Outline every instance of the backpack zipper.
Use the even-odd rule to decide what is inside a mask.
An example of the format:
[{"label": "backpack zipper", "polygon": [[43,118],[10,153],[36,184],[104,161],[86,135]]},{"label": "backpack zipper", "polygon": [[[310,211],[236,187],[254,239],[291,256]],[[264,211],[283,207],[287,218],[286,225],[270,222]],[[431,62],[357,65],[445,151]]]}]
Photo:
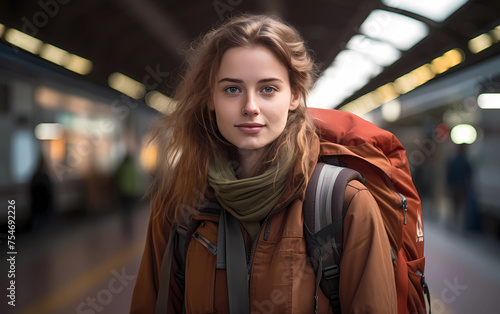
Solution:
[{"label": "backpack zipper", "polygon": [[401,199],[401,204],[403,209],[404,215],[404,220],[403,222],[405,226],[407,223],[407,200],[405,196],[398,192],[396,192],[399,196]]}]

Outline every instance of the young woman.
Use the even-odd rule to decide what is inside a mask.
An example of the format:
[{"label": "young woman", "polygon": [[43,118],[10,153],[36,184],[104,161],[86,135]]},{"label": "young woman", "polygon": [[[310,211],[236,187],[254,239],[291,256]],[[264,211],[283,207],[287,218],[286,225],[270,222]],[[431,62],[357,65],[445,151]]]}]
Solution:
[{"label": "young woman", "polygon": [[[203,208],[207,200],[215,201],[229,214],[239,220],[247,252],[249,313],[312,313],[317,308],[317,313],[332,313],[332,308],[327,298],[319,291],[317,306],[315,302],[316,276],[309,261],[303,231],[302,206],[307,183],[321,154],[325,153],[315,127],[306,110],[306,98],[312,83],[314,65],[302,39],[295,30],[276,19],[265,16],[244,15],[231,20],[204,36],[191,52],[186,73],[175,94],[177,102],[175,113],[162,117],[156,127],[155,138],[160,148],[160,160],[152,190],[152,210],[145,249],[132,300],[131,313],[153,313],[159,296],[160,268],[172,225],[189,223],[193,236],[187,248],[184,283],[175,274],[181,263],[177,249],[172,262],[167,313],[229,313],[229,305],[226,270],[217,268],[217,255],[208,248],[217,246],[219,215]],[[396,293],[389,243],[377,205],[369,191],[359,182],[353,182],[347,187],[345,199],[350,203],[344,222],[344,251],[340,266],[340,302],[343,313],[396,313]]]}]

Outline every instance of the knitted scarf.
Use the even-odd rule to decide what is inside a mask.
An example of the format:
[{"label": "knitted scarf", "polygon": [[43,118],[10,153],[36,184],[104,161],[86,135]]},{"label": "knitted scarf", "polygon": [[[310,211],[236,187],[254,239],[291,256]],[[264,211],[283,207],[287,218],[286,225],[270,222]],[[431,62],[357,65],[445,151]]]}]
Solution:
[{"label": "knitted scarf", "polygon": [[272,163],[269,169],[263,173],[254,177],[241,179],[237,179],[233,169],[230,167],[231,163],[225,160],[219,158],[210,162],[208,169],[208,182],[215,191],[217,199],[223,208],[240,221],[245,229],[253,240],[258,236],[261,221],[265,219],[275,205],[285,189],[292,160],[290,154],[281,154],[283,157]]}]

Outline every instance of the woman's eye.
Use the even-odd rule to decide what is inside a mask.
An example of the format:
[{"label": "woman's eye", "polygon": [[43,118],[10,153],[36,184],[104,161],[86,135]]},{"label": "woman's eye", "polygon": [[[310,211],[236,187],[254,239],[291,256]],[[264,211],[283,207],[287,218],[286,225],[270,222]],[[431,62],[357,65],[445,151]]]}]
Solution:
[{"label": "woman's eye", "polygon": [[235,87],[229,87],[224,90],[230,94],[235,94],[239,92],[240,92],[239,88]]},{"label": "woman's eye", "polygon": [[267,94],[273,93],[275,90],[275,88],[268,86],[267,86],[263,88],[262,91]]}]

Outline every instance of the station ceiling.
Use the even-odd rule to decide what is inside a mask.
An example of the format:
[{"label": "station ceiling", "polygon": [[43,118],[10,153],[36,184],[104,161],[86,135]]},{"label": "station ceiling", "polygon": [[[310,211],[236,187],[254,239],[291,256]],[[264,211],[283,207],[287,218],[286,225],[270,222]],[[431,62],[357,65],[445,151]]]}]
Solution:
[{"label": "station ceiling", "polygon": [[[0,5],[0,25],[22,31],[45,42],[92,61],[92,71],[83,78],[100,85],[107,86],[110,73],[119,72],[140,82],[148,81],[149,88],[170,94],[176,83],[183,60],[183,52],[188,48],[191,41],[233,15],[243,12],[275,14],[298,29],[309,45],[321,70],[325,70],[345,47],[350,38],[359,33],[361,24],[374,9],[382,9],[406,15],[424,22],[428,27],[430,34],[410,49],[402,52],[400,59],[387,67],[360,89],[345,99],[345,103],[403,75],[449,50],[457,48],[463,51],[466,61],[440,76],[457,71],[481,61],[500,54],[500,44],[493,42],[492,46],[483,52],[475,54],[468,49],[469,40],[500,25],[500,0],[468,1],[444,21],[437,22],[407,11],[384,5],[382,1],[366,0],[312,0],[308,1],[260,0],[163,0],[41,0],[37,1],[1,0]],[[3,44],[10,44],[3,39]]]}]

